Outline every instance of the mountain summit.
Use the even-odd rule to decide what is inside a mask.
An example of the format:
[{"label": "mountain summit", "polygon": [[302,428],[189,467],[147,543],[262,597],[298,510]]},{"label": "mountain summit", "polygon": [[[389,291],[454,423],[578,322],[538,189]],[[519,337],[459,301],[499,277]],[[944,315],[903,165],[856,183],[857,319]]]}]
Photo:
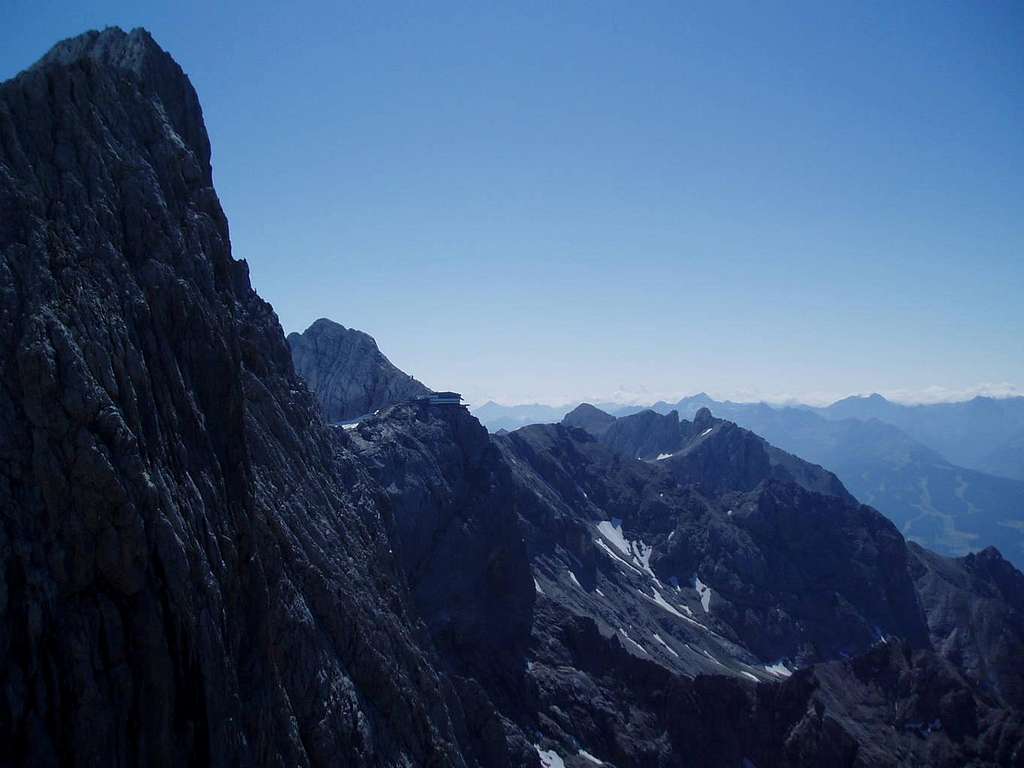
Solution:
[{"label": "mountain summit", "polygon": [[615,417],[588,403],[583,403],[564,416],[561,422],[566,425],[579,428],[596,435],[600,435],[616,421]]},{"label": "mountain summit", "polygon": [[372,337],[361,331],[347,328],[328,319],[320,318],[303,333],[291,333],[287,338],[296,370],[303,378],[320,403],[326,419],[332,423],[353,419],[394,403],[431,393],[427,387],[392,364],[380,350]]}]

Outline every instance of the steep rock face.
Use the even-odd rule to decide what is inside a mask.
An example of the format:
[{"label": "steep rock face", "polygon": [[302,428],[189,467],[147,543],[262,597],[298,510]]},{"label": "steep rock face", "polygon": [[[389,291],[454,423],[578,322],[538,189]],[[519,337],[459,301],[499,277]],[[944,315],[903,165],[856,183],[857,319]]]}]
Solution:
[{"label": "steep rock face", "polygon": [[[529,641],[535,593],[526,544],[517,511],[529,491],[519,486],[483,427],[463,407],[414,404],[392,407],[379,418],[371,418],[354,429],[337,431],[338,438],[357,452],[383,490],[382,508],[389,523],[396,554],[418,614],[426,623],[435,646],[459,678],[471,678],[484,687],[505,712],[521,710],[529,697],[523,661]],[[480,748],[484,765],[505,765],[500,755],[506,744],[521,741],[519,732],[491,721],[492,729],[508,731],[503,740],[489,734]]]},{"label": "steep rock face", "polygon": [[672,412],[664,416],[648,410],[623,419],[617,420],[599,432],[590,432],[596,435],[600,435],[603,442],[616,452],[636,458],[654,459],[660,455],[670,454],[679,449],[682,443],[678,413]]},{"label": "steep rock face", "polygon": [[302,333],[289,333],[288,340],[296,372],[302,376],[320,404],[325,418],[330,422],[346,421],[402,401],[430,393],[429,389],[414,378],[398,369],[381,353],[372,337],[361,331],[346,328],[328,319],[319,319]]},{"label": "steep rock face", "polygon": [[1024,646],[1024,576],[1011,565],[993,548],[957,559],[944,558],[911,543],[911,572],[927,618],[932,643],[942,656],[962,669],[966,675],[978,681],[988,695],[1009,701],[1019,707],[1024,707],[1024,666],[1021,662],[1021,650]]},{"label": "steep rock face", "polygon": [[809,765],[882,766],[931,766],[951,768],[967,765],[1014,766],[1024,757],[1024,721],[1019,710],[1004,709],[976,690],[956,668],[930,651],[909,649],[904,643],[890,642],[848,662],[831,662],[797,674],[783,686],[794,684],[810,688],[807,705],[796,722],[789,727],[782,752],[784,764],[799,766]]},{"label": "steep rock face", "polygon": [[367,491],[371,480],[330,439],[297,375],[275,315],[250,289],[246,265],[231,258],[226,221],[212,186],[209,146],[196,94],[179,67],[145,32],[112,29],[63,42],[31,69],[0,86],[0,541],[0,735],[6,760],[26,764],[460,765],[454,695],[410,630],[383,526]]}]

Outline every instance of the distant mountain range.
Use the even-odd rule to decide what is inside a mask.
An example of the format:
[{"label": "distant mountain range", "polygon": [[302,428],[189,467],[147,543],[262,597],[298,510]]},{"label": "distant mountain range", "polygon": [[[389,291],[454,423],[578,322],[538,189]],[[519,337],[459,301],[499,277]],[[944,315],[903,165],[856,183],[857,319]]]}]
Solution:
[{"label": "distant mountain range", "polygon": [[[649,406],[597,402],[592,405],[614,416],[623,416],[649,409],[662,414],[677,409],[682,419],[692,417],[700,407],[708,407],[727,418],[756,409],[780,411],[807,411],[831,421],[850,419],[865,421],[873,419],[896,427],[921,445],[932,449],[954,465],[998,476],[1024,481],[1024,397],[996,398],[979,396],[964,402],[915,405],[895,403],[878,394],[848,397],[823,408],[799,404],[782,406],[759,403],[741,403],[715,400],[703,392],[674,402],[659,401]],[[490,401],[472,411],[490,431],[516,428],[532,423],[548,423],[558,421],[583,401],[557,406],[534,404],[507,406]]]},{"label": "distant mountain range", "polygon": [[865,397],[849,397],[824,408],[814,409],[819,415],[832,420],[852,418],[862,420],[874,419],[897,427],[914,439],[935,450],[955,465],[1024,481],[1024,397],[999,398],[977,397],[963,402],[908,406],[892,402],[877,394]]},{"label": "distant mountain range", "polygon": [[[936,406],[900,406],[877,396],[846,399],[826,408],[787,407],[715,401],[703,393],[672,404],[662,402],[633,415],[630,408],[619,409],[615,426],[603,425],[602,439],[614,441],[619,433],[642,428],[651,445],[658,445],[657,431],[672,430],[667,418],[692,418],[704,407],[718,417],[728,419],[762,436],[773,445],[831,470],[861,502],[874,506],[896,523],[906,537],[947,555],[962,555],[994,544],[1014,563],[1024,565],[1024,482],[957,465],[933,447],[879,417],[903,420],[921,435],[948,446],[950,441],[933,439],[941,433],[936,424],[944,423],[961,435],[961,442],[979,442],[978,434],[1013,436],[1015,416],[1024,408],[1024,397],[1002,401],[980,398],[965,403]],[[960,449],[958,455],[984,456],[982,451]],[[1004,427],[999,428],[993,412],[1003,412]],[[578,409],[565,418],[569,423],[578,418]],[[853,413],[864,413],[865,418],[848,417]],[[587,409],[587,418],[593,421],[596,416]],[[970,415],[981,414],[976,424]]]}]

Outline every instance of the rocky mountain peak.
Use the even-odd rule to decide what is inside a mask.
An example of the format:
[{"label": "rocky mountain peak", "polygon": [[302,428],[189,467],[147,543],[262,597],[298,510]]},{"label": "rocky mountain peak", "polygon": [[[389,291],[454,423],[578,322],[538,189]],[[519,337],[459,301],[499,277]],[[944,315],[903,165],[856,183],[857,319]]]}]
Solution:
[{"label": "rocky mountain peak", "polygon": [[100,31],[92,30],[57,43],[33,65],[33,69],[54,65],[68,66],[90,59],[103,66],[130,71],[140,79],[147,77],[152,71],[154,58],[158,67],[175,67],[176,63],[155,41],[147,30],[139,27],[127,32],[113,25]]},{"label": "rocky mountain peak", "polygon": [[699,429],[704,429],[710,426],[714,423],[714,418],[709,408],[705,407],[701,407],[696,413],[693,420],[694,426]]},{"label": "rocky mountain peak", "polygon": [[146,93],[154,94],[159,100],[173,130],[184,146],[194,154],[202,169],[204,181],[211,182],[210,146],[198,97],[188,78],[177,62],[159,46],[147,30],[139,27],[127,32],[118,27],[108,27],[101,31],[90,31],[57,43],[24,74],[37,73],[55,67],[81,70],[88,67],[97,68],[129,78]]},{"label": "rocky mountain peak", "polygon": [[616,452],[636,458],[654,458],[661,454],[671,453],[679,449],[683,443],[678,412],[673,410],[663,415],[650,409],[618,419],[609,426],[601,439]]},{"label": "rocky mountain peak", "polygon": [[[374,338],[365,332],[355,329],[351,329],[327,318],[319,318],[313,322],[307,330],[301,335],[310,340],[331,343],[347,340],[364,346],[373,351],[380,352]],[[294,333],[289,336],[299,336]]]},{"label": "rocky mountain peak", "polygon": [[427,387],[392,364],[380,350],[372,337],[361,331],[347,328],[326,318],[316,320],[304,333],[292,333],[287,337],[296,371],[302,376],[319,402],[325,418],[330,422],[350,420],[392,404],[430,393]]},{"label": "rocky mountain peak", "polygon": [[595,436],[603,433],[616,421],[615,417],[588,403],[582,403],[563,417],[562,424],[582,429]]}]

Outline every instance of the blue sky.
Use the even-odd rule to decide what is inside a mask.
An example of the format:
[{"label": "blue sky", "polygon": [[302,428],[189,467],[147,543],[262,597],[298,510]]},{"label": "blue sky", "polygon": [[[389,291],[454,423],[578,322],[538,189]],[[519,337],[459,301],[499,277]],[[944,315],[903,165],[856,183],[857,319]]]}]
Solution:
[{"label": "blue sky", "polygon": [[0,78],[14,75],[60,38],[103,25],[145,26],[179,61],[199,91],[214,149],[214,179],[231,224],[234,255],[249,260],[255,287],[276,309],[287,332],[323,316],[371,332],[394,362],[435,388],[457,388],[479,401],[648,400],[704,390],[718,396],[821,399],[874,390],[911,399],[1024,387],[1024,7],[1021,3],[539,3],[489,4],[51,2],[8,0],[0,36]]}]

